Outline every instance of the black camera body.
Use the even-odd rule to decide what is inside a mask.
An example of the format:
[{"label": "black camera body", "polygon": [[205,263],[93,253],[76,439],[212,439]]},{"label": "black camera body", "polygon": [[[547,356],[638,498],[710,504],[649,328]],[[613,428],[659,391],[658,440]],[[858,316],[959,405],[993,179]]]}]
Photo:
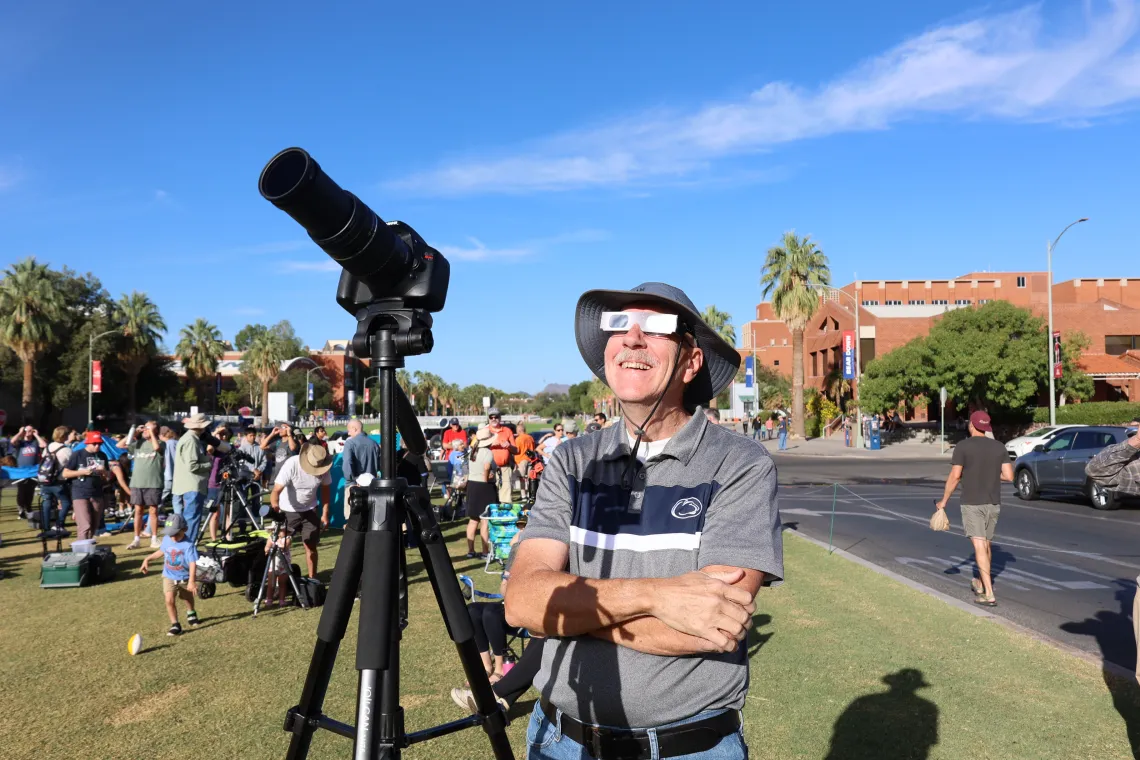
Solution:
[{"label": "black camera body", "polygon": [[449,284],[450,270],[449,262],[436,250],[427,244],[412,227],[401,221],[382,222],[401,240],[411,253],[406,273],[399,277],[385,282],[382,291],[377,291],[367,282],[355,276],[346,270],[341,273],[336,296],[337,303],[354,316],[361,307],[381,301],[394,300],[433,312],[443,310]]}]

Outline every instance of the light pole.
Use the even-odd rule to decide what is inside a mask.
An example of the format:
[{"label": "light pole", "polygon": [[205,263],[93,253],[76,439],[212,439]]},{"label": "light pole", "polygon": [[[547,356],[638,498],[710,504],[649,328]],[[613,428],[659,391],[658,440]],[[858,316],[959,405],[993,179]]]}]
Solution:
[{"label": "light pole", "polygon": [[317,366],[306,371],[306,386],[305,390],[306,394],[306,404],[305,409],[308,414],[310,406],[309,391],[309,379],[312,372],[319,372],[322,378],[327,381],[320,366]]},{"label": "light pole", "polygon": [[1049,421],[1051,427],[1056,425],[1056,406],[1053,349],[1052,345],[1054,328],[1053,321],[1052,296],[1052,254],[1056,245],[1065,232],[1074,225],[1088,221],[1088,218],[1081,218],[1067,225],[1051,243],[1047,243],[1047,288],[1048,312],[1047,361],[1047,367],[1049,382]]},{"label": "light pole", "polygon": [[107,335],[121,332],[122,328],[116,328],[96,335],[92,335],[89,340],[88,385],[88,426],[90,426],[93,420],[93,352],[94,342],[98,339]]},{"label": "light pole", "polygon": [[858,403],[859,395],[859,380],[861,376],[861,365],[860,361],[861,349],[860,318],[859,314],[860,306],[858,299],[858,287],[856,283],[854,296],[838,288],[830,286],[821,286],[822,290],[843,295],[851,299],[854,305],[855,333],[854,347],[855,351],[855,382],[852,388],[853,398],[856,405],[856,449],[862,449],[862,421]]}]

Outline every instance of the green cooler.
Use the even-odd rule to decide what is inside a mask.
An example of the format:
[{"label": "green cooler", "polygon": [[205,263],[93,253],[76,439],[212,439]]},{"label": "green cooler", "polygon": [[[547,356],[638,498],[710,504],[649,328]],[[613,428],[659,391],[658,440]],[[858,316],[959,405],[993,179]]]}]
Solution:
[{"label": "green cooler", "polygon": [[94,573],[92,569],[91,556],[87,553],[51,553],[43,560],[41,570],[41,588],[65,588],[87,586],[95,582]]}]

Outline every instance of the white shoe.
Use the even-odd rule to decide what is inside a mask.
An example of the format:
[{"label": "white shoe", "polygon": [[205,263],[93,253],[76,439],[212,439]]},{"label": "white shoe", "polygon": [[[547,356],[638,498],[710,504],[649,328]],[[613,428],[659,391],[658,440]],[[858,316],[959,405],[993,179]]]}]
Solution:
[{"label": "white shoe", "polygon": [[141,533],[141,537],[144,538],[150,538],[153,536],[152,535],[149,531],[145,531]]},{"label": "white shoe", "polygon": [[98,536],[101,538],[108,538],[113,537],[113,534],[108,531],[105,531]]},{"label": "white shoe", "polygon": [[[467,688],[453,688],[451,691],[451,696],[454,702],[460,707],[473,714],[478,712],[473,695],[472,690]],[[504,712],[509,712],[510,706],[504,698],[496,696],[496,700]]]},{"label": "white shoe", "polygon": [[140,537],[136,536],[125,548],[128,550],[139,549],[141,542]]},{"label": "white shoe", "polygon": [[161,544],[160,540],[156,537],[151,537],[150,542],[150,548],[155,549],[160,548]]}]

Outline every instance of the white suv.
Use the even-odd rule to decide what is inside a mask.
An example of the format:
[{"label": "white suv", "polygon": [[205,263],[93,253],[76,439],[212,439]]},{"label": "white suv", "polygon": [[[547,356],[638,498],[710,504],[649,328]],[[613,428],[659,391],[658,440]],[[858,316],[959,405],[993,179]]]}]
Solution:
[{"label": "white suv", "polygon": [[1032,451],[1035,446],[1044,442],[1056,434],[1065,430],[1085,426],[1081,425],[1056,425],[1041,428],[1025,435],[1012,439],[1005,444],[1007,452],[1011,461]]}]

